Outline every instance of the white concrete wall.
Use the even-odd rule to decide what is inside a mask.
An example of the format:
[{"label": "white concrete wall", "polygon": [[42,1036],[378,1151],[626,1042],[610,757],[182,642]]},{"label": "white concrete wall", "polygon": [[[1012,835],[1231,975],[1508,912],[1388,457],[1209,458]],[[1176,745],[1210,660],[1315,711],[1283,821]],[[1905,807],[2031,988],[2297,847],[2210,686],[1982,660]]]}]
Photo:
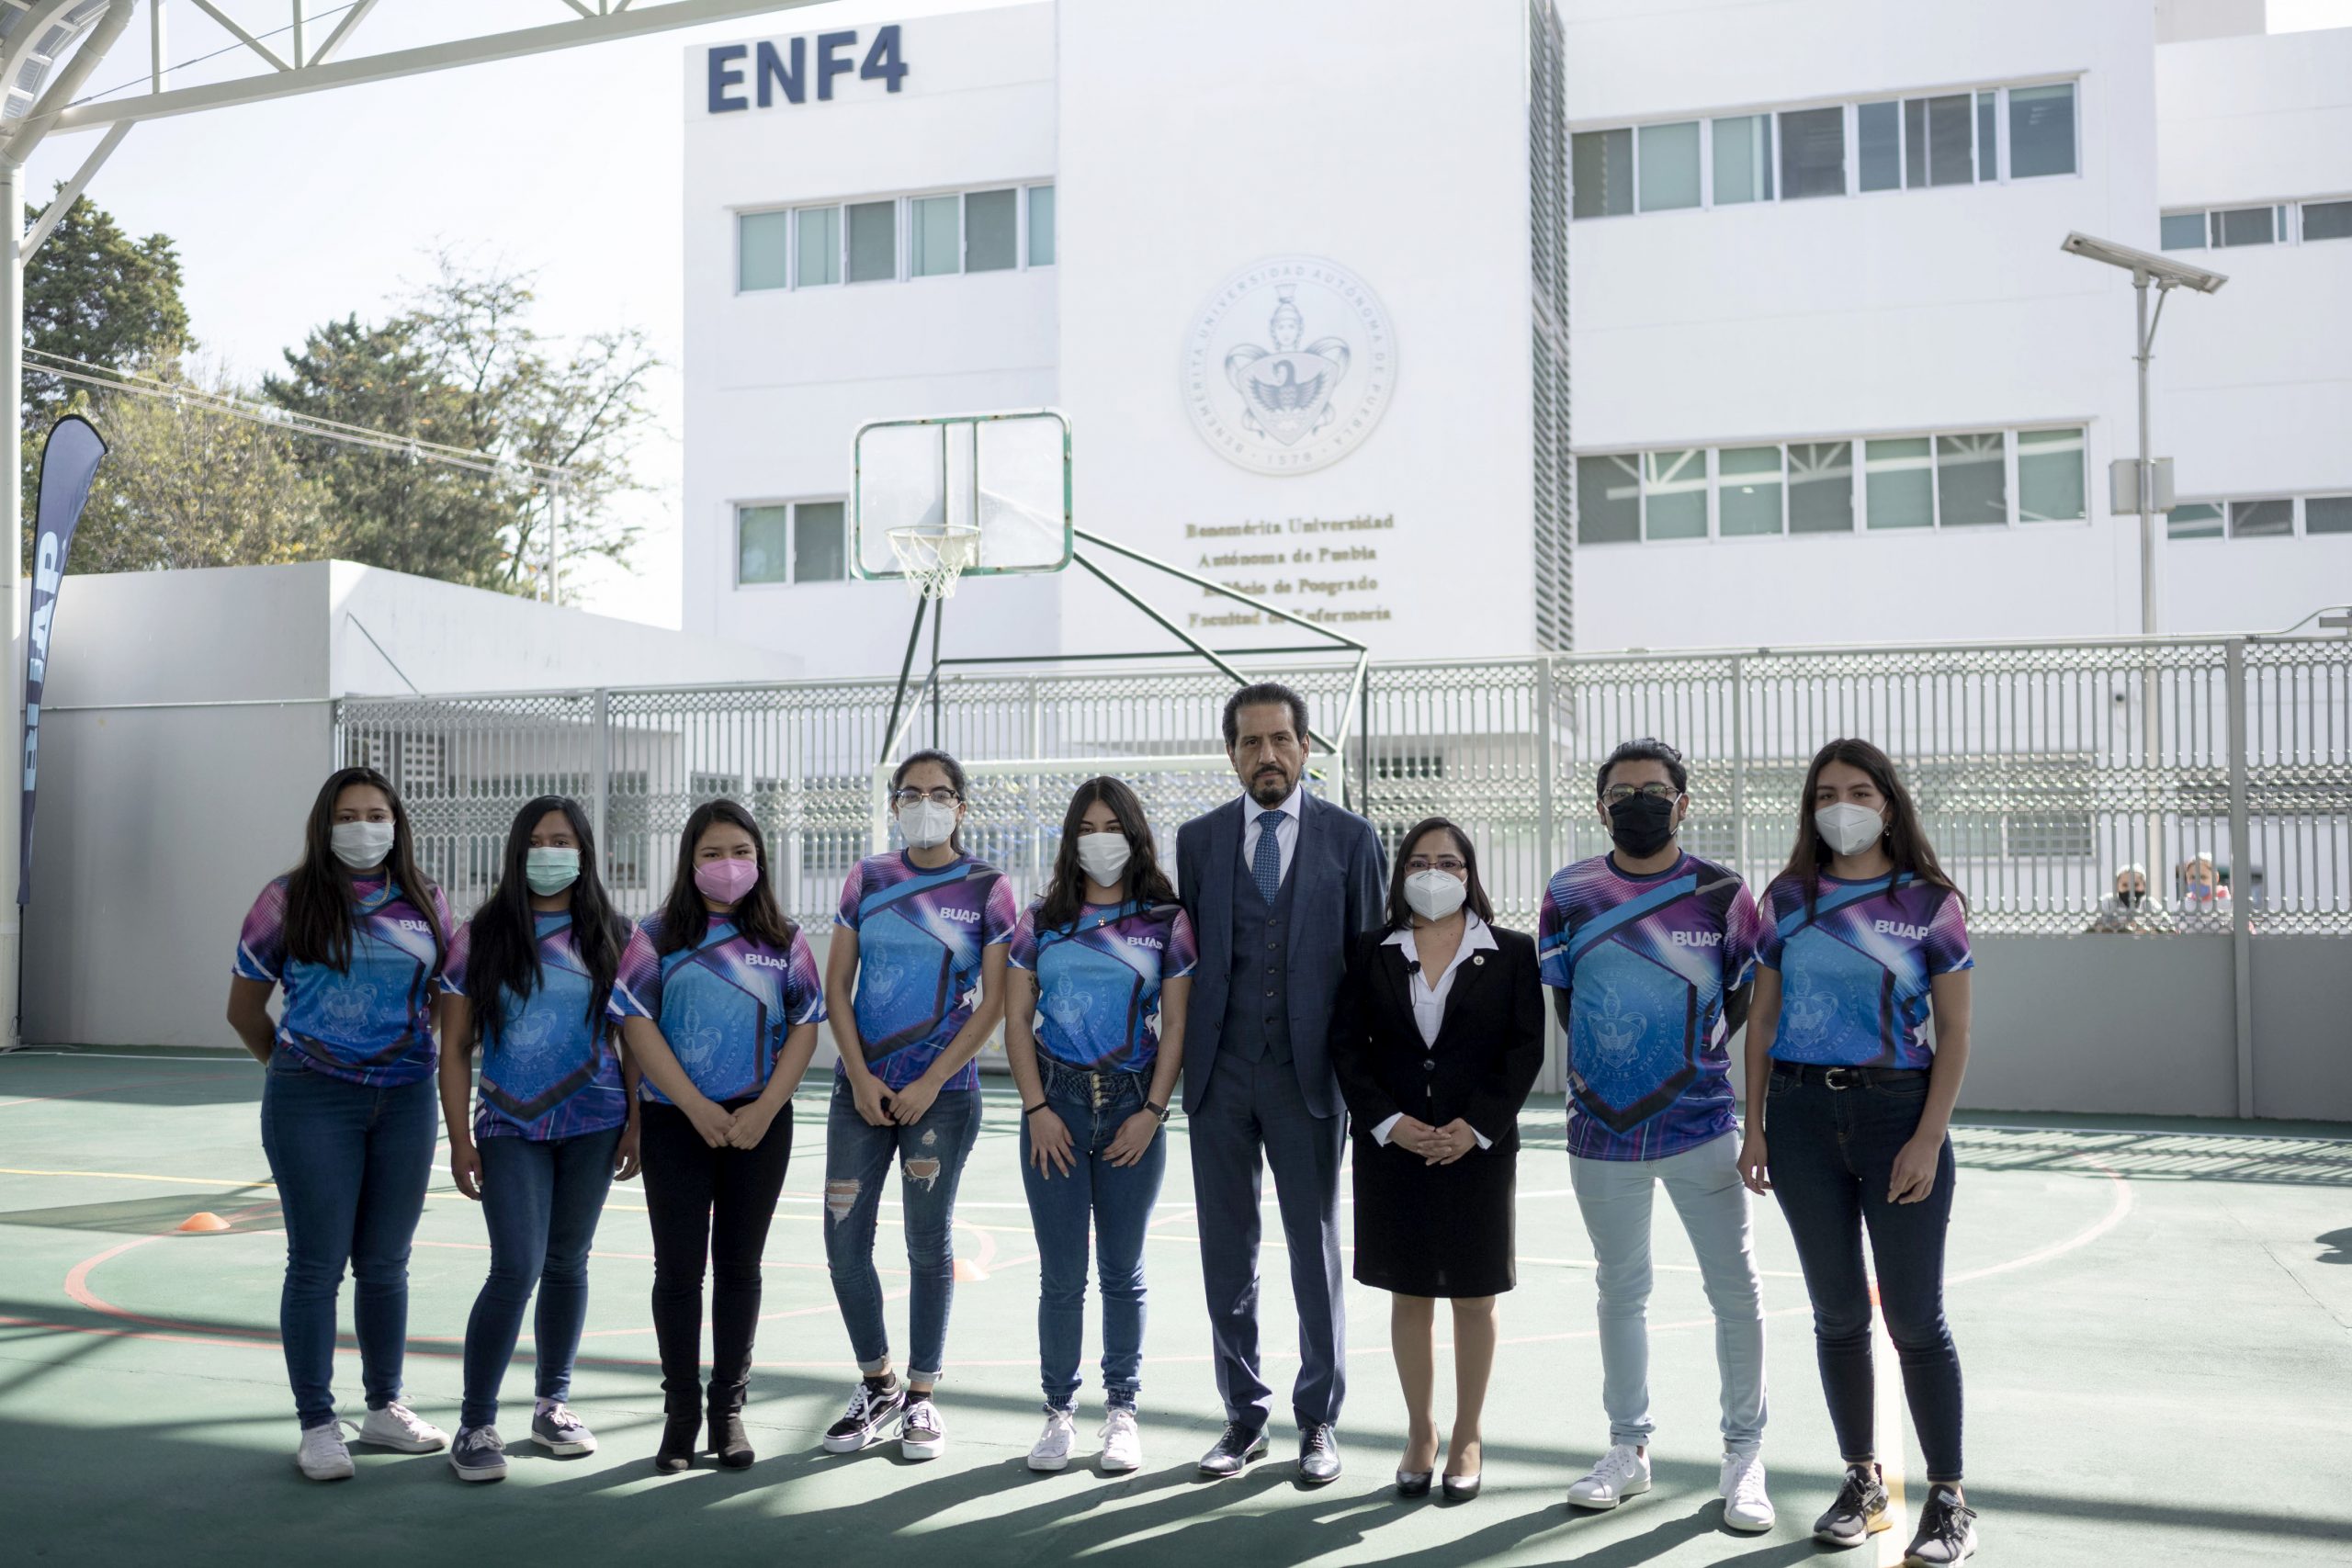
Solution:
[{"label": "white concrete wall", "polygon": [[[844,76],[833,99],[718,114],[708,112],[706,45],[684,51],[685,416],[684,624],[717,636],[795,650],[814,676],[896,671],[906,642],[911,610],[901,589],[888,582],[737,586],[734,508],[738,503],[845,497],[850,488],[852,433],[865,419],[1049,405],[1057,401],[1056,267],[750,293],[736,291],[736,213],[745,209],[1054,180],[1057,166],[1054,6],[1036,4],[901,22],[907,74],[896,95]],[[990,583],[984,615],[949,614],[954,652],[978,655],[1053,649],[1058,586],[1049,580]],[[786,13],[771,39],[789,39],[801,17]],[[875,29],[861,26],[861,51]]]}]

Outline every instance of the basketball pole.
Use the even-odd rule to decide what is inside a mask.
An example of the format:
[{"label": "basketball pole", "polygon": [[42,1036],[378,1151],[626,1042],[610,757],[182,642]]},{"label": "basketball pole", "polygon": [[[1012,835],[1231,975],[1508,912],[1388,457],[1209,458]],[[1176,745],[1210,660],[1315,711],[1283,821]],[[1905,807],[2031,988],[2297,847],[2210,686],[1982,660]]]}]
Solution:
[{"label": "basketball pole", "polygon": [[[877,765],[888,765],[890,750],[899,736],[899,717],[904,706],[911,668],[926,616],[933,610],[933,601],[927,594],[918,598],[917,607],[905,650],[889,719],[884,733],[882,753]],[[938,646],[934,636],[932,679],[936,682],[938,668]]]}]

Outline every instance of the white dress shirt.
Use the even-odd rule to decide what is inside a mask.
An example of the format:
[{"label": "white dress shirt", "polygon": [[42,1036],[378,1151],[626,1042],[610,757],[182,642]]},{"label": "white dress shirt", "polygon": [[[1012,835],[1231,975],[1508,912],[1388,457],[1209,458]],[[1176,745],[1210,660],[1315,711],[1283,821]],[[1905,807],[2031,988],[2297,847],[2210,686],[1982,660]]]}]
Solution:
[{"label": "white dress shirt", "polygon": [[[1446,971],[1432,984],[1419,961],[1417,944],[1410,927],[1391,933],[1383,944],[1401,947],[1409,968],[1408,986],[1416,1025],[1427,1046],[1433,1046],[1441,1030],[1447,1001],[1458,969],[1476,953],[1499,950],[1491,931],[1475,912],[1464,911],[1464,931]],[[1372,1132],[1376,1142],[1385,1147],[1402,1111],[1385,1119]],[[1491,1149],[1491,1140],[1475,1128],[1471,1129],[1481,1149]]]},{"label": "white dress shirt", "polygon": [[1269,810],[1282,814],[1272,825],[1278,835],[1280,874],[1277,881],[1285,880],[1295,856],[1305,796],[1305,787],[1303,780],[1282,804],[1274,807],[1261,807],[1255,798],[1245,794],[1243,800],[1243,829],[1240,843],[1240,858],[1243,875],[1254,879],[1255,856],[1261,828],[1261,816]]}]

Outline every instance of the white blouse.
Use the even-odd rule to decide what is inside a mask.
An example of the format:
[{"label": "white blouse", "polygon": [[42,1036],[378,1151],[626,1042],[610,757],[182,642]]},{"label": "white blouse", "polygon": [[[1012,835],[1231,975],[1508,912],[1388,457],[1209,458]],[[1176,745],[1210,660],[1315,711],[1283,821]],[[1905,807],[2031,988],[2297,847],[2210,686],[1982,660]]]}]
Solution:
[{"label": "white blouse", "polygon": [[[1442,1028],[1447,1000],[1459,968],[1476,953],[1499,950],[1491,931],[1475,912],[1464,912],[1464,932],[1444,973],[1432,983],[1420,963],[1413,931],[1410,926],[1389,934],[1383,945],[1401,947],[1408,967],[1408,987],[1416,1024],[1426,1046],[1433,1046]],[[1402,1117],[1402,1111],[1384,1120],[1372,1132],[1376,1142],[1385,1147],[1396,1124]],[[1474,1135],[1482,1149],[1491,1148],[1491,1139],[1474,1128]]]}]

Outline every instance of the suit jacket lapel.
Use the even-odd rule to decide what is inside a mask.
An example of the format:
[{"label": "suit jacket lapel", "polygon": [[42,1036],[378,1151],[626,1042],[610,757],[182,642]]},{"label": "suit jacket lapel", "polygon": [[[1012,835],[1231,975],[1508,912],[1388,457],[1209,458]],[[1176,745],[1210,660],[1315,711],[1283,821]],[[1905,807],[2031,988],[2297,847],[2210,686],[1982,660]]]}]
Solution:
[{"label": "suit jacket lapel", "polygon": [[1480,962],[1490,956],[1489,950],[1482,950],[1470,954],[1456,968],[1442,1017],[1439,1037],[1442,1042],[1453,1025],[1466,993],[1480,989],[1487,970],[1493,965]]},{"label": "suit jacket lapel", "polygon": [[1239,799],[1213,815],[1201,904],[1204,942],[1214,940],[1222,949],[1213,954],[1215,972],[1223,974],[1231,962],[1230,917],[1242,822]]},{"label": "suit jacket lapel", "polygon": [[1313,874],[1317,863],[1310,856],[1310,844],[1319,842],[1316,820],[1320,803],[1309,793],[1302,797],[1299,818],[1295,829],[1297,840],[1295,846],[1291,871],[1298,884],[1294,897],[1303,908],[1312,891],[1306,879]]},{"label": "suit jacket lapel", "polygon": [[1390,945],[1384,940],[1379,948],[1381,958],[1379,969],[1393,997],[1398,1016],[1410,1024],[1413,1020],[1411,973],[1402,946]]}]

